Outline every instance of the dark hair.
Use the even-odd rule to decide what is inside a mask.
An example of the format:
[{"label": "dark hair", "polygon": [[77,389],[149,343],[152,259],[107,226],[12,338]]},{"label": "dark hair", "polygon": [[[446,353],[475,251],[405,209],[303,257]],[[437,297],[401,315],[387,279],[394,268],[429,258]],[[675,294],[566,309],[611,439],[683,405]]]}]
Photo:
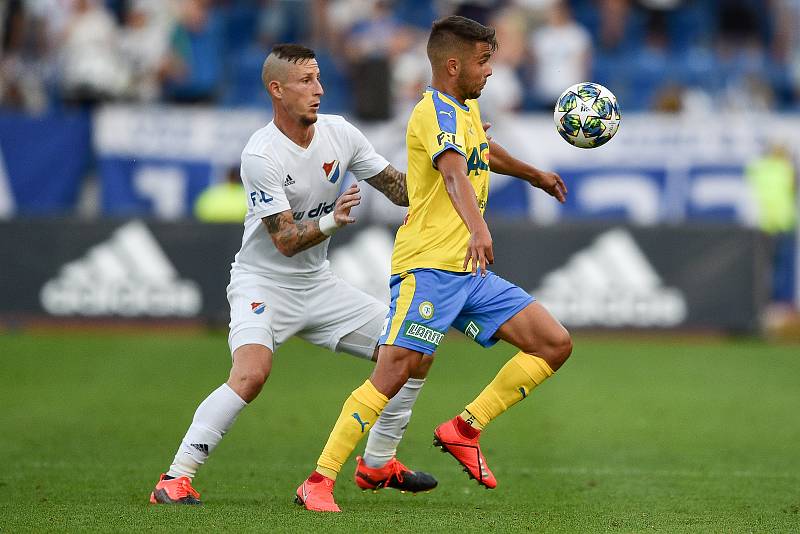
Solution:
[{"label": "dark hair", "polygon": [[312,59],[316,57],[315,52],[311,49],[299,44],[293,44],[282,43],[273,46],[271,53],[275,55],[279,59],[295,63],[301,60]]},{"label": "dark hair", "polygon": [[494,28],[485,26],[474,20],[460,16],[449,16],[437,20],[433,23],[427,46],[427,53],[430,60],[434,63],[434,58],[439,57],[444,53],[449,53],[462,48],[464,43],[485,42],[490,45],[492,53],[498,48]]}]

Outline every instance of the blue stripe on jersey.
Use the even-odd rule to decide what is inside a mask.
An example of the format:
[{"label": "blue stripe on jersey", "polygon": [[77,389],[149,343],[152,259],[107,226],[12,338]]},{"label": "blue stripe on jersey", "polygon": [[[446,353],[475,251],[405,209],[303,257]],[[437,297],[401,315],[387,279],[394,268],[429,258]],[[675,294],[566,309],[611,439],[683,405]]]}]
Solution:
[{"label": "blue stripe on jersey", "polygon": [[441,91],[439,91],[430,86],[426,89],[433,91],[431,92],[436,92],[445,96],[454,104],[463,110],[469,112],[470,108],[466,104],[462,104],[455,98],[449,94]]},{"label": "blue stripe on jersey", "polygon": [[439,127],[443,132],[455,134],[456,132],[456,110],[452,105],[445,102],[441,99],[437,90],[432,89],[432,97]]},{"label": "blue stripe on jersey", "polygon": [[436,160],[441,154],[447,150],[452,150],[458,153],[467,159],[467,157],[463,150],[460,149],[454,145],[448,142],[446,142],[442,148],[432,156],[431,161],[432,159],[433,168],[438,169],[436,162]]}]

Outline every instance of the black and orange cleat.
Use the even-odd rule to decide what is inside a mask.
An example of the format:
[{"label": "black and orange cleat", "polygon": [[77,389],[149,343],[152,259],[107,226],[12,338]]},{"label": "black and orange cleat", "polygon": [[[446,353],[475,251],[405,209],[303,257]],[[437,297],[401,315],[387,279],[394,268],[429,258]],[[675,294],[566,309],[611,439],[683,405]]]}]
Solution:
[{"label": "black and orange cleat", "polygon": [[[462,465],[469,476],[488,489],[494,489],[497,485],[496,479],[487,465],[479,444],[479,431],[471,427],[461,419],[459,426],[458,416],[441,424],[435,429],[433,444],[441,448],[443,452],[449,453]],[[465,436],[464,433],[474,433],[472,437]]]},{"label": "black and orange cleat", "polygon": [[200,500],[200,494],[192,487],[190,479],[185,476],[174,478],[168,477],[163,473],[150,496],[150,503],[155,504],[173,504],[196,505],[202,504]]},{"label": "black and orange cleat", "polygon": [[357,485],[363,490],[371,490],[376,491],[383,488],[392,488],[397,489],[404,493],[409,492],[415,493],[431,491],[438,485],[438,481],[429,473],[410,470],[394,457],[383,466],[379,468],[371,468],[364,463],[362,457],[358,456],[356,469],[354,477]]}]

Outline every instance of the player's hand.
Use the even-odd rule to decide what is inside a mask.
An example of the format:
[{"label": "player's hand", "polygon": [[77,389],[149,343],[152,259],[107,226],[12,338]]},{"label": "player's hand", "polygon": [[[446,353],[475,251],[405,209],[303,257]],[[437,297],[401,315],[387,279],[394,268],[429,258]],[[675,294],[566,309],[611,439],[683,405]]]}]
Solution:
[{"label": "player's hand", "polygon": [[352,208],[360,204],[361,197],[359,188],[357,184],[353,184],[337,199],[333,214],[334,220],[338,226],[344,226],[355,222],[355,218],[350,215],[350,212]]},{"label": "player's hand", "polygon": [[492,124],[489,122],[484,122],[486,123],[482,123],[482,126],[485,133],[486,133],[487,141],[490,141],[492,138],[492,136],[488,135],[488,129],[491,128]]},{"label": "player's hand", "polygon": [[568,190],[563,180],[557,173],[544,171],[540,171],[531,183],[535,186],[543,190],[555,198],[561,203],[565,203]]},{"label": "player's hand", "polygon": [[482,275],[480,276],[485,277],[487,272],[487,264],[493,264],[494,260],[492,242],[492,238],[487,226],[485,226],[472,233],[468,244],[467,251],[462,268],[466,269],[471,262],[471,272],[474,277],[479,266]]}]

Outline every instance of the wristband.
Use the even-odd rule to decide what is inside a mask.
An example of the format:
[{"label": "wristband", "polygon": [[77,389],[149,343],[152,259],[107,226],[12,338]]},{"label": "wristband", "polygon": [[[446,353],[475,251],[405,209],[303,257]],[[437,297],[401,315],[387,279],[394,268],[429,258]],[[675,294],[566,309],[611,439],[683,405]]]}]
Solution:
[{"label": "wristband", "polygon": [[336,223],[332,212],[329,214],[325,215],[319,219],[319,226],[320,230],[324,235],[329,236],[333,235],[340,227]]}]

